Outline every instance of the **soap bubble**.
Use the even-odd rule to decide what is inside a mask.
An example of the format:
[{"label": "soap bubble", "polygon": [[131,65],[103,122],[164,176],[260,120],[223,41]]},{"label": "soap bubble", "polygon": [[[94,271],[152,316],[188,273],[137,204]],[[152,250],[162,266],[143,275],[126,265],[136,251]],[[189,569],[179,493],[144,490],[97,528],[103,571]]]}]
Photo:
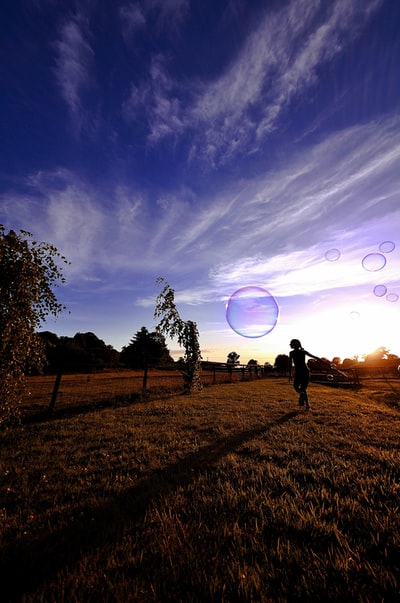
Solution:
[{"label": "soap bubble", "polygon": [[325,259],[331,262],[338,260],[340,258],[341,254],[339,250],[335,248],[326,251],[325,255]]},{"label": "soap bubble", "polygon": [[397,302],[399,299],[399,295],[395,293],[390,293],[386,295],[386,300],[390,302]]},{"label": "soap bubble", "polygon": [[378,271],[382,269],[386,264],[386,259],[383,254],[377,253],[370,253],[364,257],[362,261],[362,265],[366,271]]},{"label": "soap bubble", "polygon": [[395,248],[395,243],[391,241],[383,241],[379,246],[379,250],[383,253],[388,253],[392,252]]},{"label": "soap bubble", "polygon": [[256,338],[264,336],[273,330],[277,323],[279,312],[279,308],[277,303],[273,296],[266,290],[260,287],[252,286],[246,286],[234,292],[226,304],[226,319],[230,327],[238,334],[244,337],[252,338]]},{"label": "soap bubble", "polygon": [[384,285],[376,285],[373,290],[375,296],[380,297],[382,297],[386,295],[387,291],[387,287]]},{"label": "soap bubble", "polygon": [[334,376],[332,374],[328,374],[327,376],[327,380],[332,382],[333,380],[334,382]]},{"label": "soap bubble", "polygon": [[355,311],[351,311],[353,312],[350,312],[350,318],[353,320],[357,320],[361,317],[360,316],[359,312]]}]

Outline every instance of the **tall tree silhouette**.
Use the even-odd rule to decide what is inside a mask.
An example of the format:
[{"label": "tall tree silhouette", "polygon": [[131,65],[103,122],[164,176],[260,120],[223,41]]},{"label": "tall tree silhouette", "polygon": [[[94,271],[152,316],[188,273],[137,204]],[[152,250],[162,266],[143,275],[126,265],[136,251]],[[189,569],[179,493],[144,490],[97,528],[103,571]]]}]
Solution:
[{"label": "tall tree silhouette", "polygon": [[8,231],[0,224],[0,398],[0,423],[18,418],[18,405],[24,394],[25,381],[24,376],[31,363],[39,367],[43,359],[43,344],[36,334],[36,330],[49,314],[56,316],[67,308],[58,302],[53,289],[65,281],[57,261],[68,263],[53,245],[42,242],[31,241],[32,234],[21,229],[18,234],[12,230]]},{"label": "tall tree silhouette", "polygon": [[160,320],[155,330],[173,339],[177,338],[179,346],[183,347],[185,351],[183,359],[182,371],[185,391],[189,393],[202,390],[202,385],[200,376],[201,368],[201,354],[199,342],[199,335],[196,322],[190,321],[184,321],[180,316],[175,304],[175,292],[164,278],[160,277],[156,280],[156,284],[163,285],[163,291],[157,296],[154,317]]}]

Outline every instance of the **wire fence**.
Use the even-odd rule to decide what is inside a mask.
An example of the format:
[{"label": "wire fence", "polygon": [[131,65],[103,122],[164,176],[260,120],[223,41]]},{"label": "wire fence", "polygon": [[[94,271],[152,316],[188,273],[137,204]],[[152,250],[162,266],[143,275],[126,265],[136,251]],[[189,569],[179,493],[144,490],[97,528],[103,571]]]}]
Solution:
[{"label": "wire fence", "polygon": [[[49,411],[57,412],[82,409],[112,402],[128,402],[140,397],[171,393],[183,393],[183,380],[181,372],[175,369],[169,370],[149,369],[145,378],[144,371],[140,370],[103,371],[99,372],[56,375],[34,376],[28,378],[28,394],[22,409],[23,415],[27,417]],[[204,386],[215,384],[262,378],[268,375],[259,367],[250,367],[242,365],[233,368],[209,367],[201,371],[201,380]]]},{"label": "wire fence", "polygon": [[[28,377],[28,394],[22,406],[22,416],[27,418],[50,412],[58,413],[83,411],[87,408],[99,407],[115,403],[129,403],[136,399],[153,396],[183,393],[183,380],[181,372],[176,368],[169,369],[149,369],[145,379],[144,370],[114,370],[85,373],[34,376]],[[222,363],[205,363],[201,373],[201,380],[204,386],[221,383],[230,383],[258,379],[284,377],[288,375],[269,370],[257,365],[243,365],[229,366]],[[325,373],[311,373],[311,380],[318,383],[334,386],[358,386],[364,379],[389,376],[380,371],[352,371],[342,373],[333,371]],[[400,374],[397,370],[391,372],[390,377],[399,379]]]}]

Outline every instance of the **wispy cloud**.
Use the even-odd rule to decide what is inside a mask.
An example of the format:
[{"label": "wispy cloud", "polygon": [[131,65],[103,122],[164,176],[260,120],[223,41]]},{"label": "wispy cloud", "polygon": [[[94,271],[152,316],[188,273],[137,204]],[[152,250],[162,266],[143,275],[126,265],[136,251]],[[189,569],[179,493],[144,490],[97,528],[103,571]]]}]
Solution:
[{"label": "wispy cloud", "polygon": [[146,25],[146,18],[142,8],[138,3],[132,3],[125,5],[121,6],[119,10],[119,16],[121,21],[123,34],[127,41],[134,35],[136,31],[143,29]]},{"label": "wispy cloud", "polygon": [[157,144],[162,139],[170,135],[176,136],[183,131],[184,127],[182,119],[183,114],[176,84],[170,76],[168,72],[166,59],[161,54],[152,57],[149,69],[148,79],[139,86],[131,83],[130,96],[123,103],[122,112],[128,122],[138,122],[144,119],[148,126],[148,140],[151,145]]},{"label": "wispy cloud", "polygon": [[218,80],[207,86],[199,96],[190,112],[190,117],[205,125],[204,140],[197,148],[217,149],[221,161],[228,159],[238,151],[243,152],[255,151],[264,138],[277,127],[281,113],[294,98],[302,95],[304,91],[318,79],[317,68],[324,64],[341,51],[352,40],[381,3],[377,0],[365,3],[360,11],[358,3],[339,0],[330,4],[322,11],[319,1],[311,2],[307,1],[293,1],[275,14],[268,11],[258,27],[249,37],[237,59]]},{"label": "wispy cloud", "polygon": [[381,4],[381,0],[370,0],[361,7],[355,1],[337,0],[321,9],[319,1],[297,0],[276,11],[267,10],[257,29],[250,33],[239,54],[221,73],[219,77],[210,81],[178,82],[170,77],[165,59],[160,56],[153,58],[148,81],[132,85],[131,96],[124,103],[125,115],[131,119],[146,107],[149,141],[156,142],[166,136],[179,136],[185,132],[190,132],[191,144],[189,155],[190,160],[202,158],[215,165],[229,161],[235,155],[257,152],[267,136],[279,126],[282,114],[292,101],[318,82],[318,70],[351,43]]},{"label": "wispy cloud", "polygon": [[92,67],[94,58],[94,52],[89,41],[85,19],[81,14],[74,18],[65,20],[59,31],[59,37],[55,43],[55,47],[57,52],[55,74],[62,96],[70,112],[74,124],[79,134],[84,122],[84,109],[82,99],[82,93],[93,85]]},{"label": "wispy cloud", "polygon": [[123,28],[124,35],[128,39],[138,31],[153,24],[159,29],[163,31],[168,31],[176,34],[183,22],[189,10],[189,0],[138,0],[134,2],[127,3],[120,7],[119,13]]},{"label": "wispy cloud", "polygon": [[[220,193],[205,192],[201,197],[184,187],[153,197],[151,192],[130,186],[115,185],[114,192],[105,197],[102,191],[83,182],[67,170],[33,174],[27,181],[32,195],[10,194],[2,200],[2,219],[13,226],[32,230],[35,236],[56,244],[73,263],[73,274],[96,277],[123,272],[194,274],[199,287],[210,286],[209,275],[213,284],[236,283],[258,280],[266,273],[273,282],[279,278],[281,289],[286,289],[284,274],[297,269],[308,258],[316,261],[331,247],[341,247],[351,251],[373,244],[373,226],[386,237],[394,237],[393,230],[398,223],[398,200],[400,193],[400,137],[397,119],[352,128],[332,135],[313,147],[295,153],[263,177],[233,182]],[[307,287],[323,287],[323,280],[307,266]],[[292,291],[297,290],[295,278]],[[347,284],[345,272],[342,281]]]}]

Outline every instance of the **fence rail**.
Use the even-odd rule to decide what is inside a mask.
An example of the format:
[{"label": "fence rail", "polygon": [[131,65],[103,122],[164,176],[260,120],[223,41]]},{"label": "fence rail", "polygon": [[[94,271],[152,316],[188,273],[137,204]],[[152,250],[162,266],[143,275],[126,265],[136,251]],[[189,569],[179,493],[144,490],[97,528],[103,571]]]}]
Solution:
[{"label": "fence rail", "polygon": [[[175,369],[171,370],[149,369],[147,374],[145,391],[143,387],[144,372],[142,370],[110,371],[56,375],[34,376],[28,378],[28,390],[29,394],[23,406],[23,414],[28,415],[40,413],[49,410],[64,410],[91,405],[96,405],[105,401],[135,397],[143,394],[176,393],[183,391],[183,380],[181,372]],[[204,368],[201,373],[202,384],[206,385],[256,379],[266,376],[263,371],[247,367],[236,367],[232,370],[217,366]]]},{"label": "fence rail", "polygon": [[[176,369],[148,369],[145,391],[143,387],[144,370],[115,370],[85,373],[39,376],[28,377],[28,388],[29,394],[22,407],[23,416],[27,417],[52,410],[65,411],[99,405],[106,402],[127,400],[144,395],[178,393],[183,391],[183,381],[181,372]],[[269,371],[258,365],[239,365],[232,367],[219,363],[205,363],[201,373],[201,379],[204,386],[219,383],[228,383],[265,378],[287,377],[287,375]],[[374,371],[347,371],[348,380],[334,373],[311,373],[311,380],[317,383],[336,386],[357,385],[365,379],[377,376]],[[396,369],[395,376],[399,379],[400,375]]]}]

